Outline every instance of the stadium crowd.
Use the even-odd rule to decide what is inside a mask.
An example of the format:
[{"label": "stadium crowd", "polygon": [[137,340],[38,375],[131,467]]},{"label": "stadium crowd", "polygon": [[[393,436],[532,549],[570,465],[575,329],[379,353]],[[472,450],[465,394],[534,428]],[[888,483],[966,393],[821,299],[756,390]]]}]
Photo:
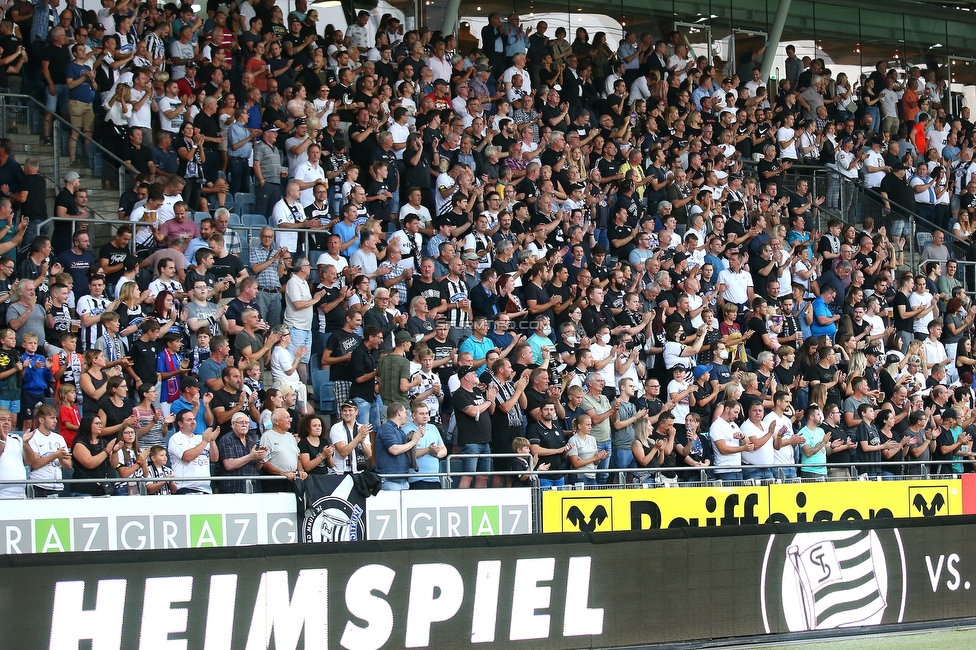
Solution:
[{"label": "stadium crowd", "polygon": [[[67,172],[50,216],[36,159],[17,163],[9,141],[0,142],[0,219],[6,221],[0,269],[0,478],[38,480],[34,496],[64,494],[66,477],[102,479],[70,487],[71,494],[135,494],[134,478],[149,477],[148,492],[244,492],[248,476],[270,475],[262,490],[286,490],[305,473],[378,471],[385,489],[440,488],[436,473],[450,450],[466,455],[459,487],[645,481],[770,479],[779,474],[812,478],[857,474],[887,475],[962,472],[974,458],[973,307],[956,260],[968,257],[976,219],[973,128],[967,107],[956,114],[937,71],[886,69],[853,81],[787,49],[786,77],[775,84],[761,77],[758,50],[732,67],[689,55],[679,34],[627,33],[614,50],[604,34],[568,33],[491,14],[477,45],[427,29],[405,31],[398,18],[359,12],[348,26],[317,32],[317,13],[300,0],[288,17],[271,1],[210,4],[199,17],[190,5],[103,1],[99,12],[82,11],[73,0],[16,1],[0,20],[0,86],[36,94],[77,128],[66,144],[74,169],[92,168],[111,188],[113,161],[87,144],[94,137],[134,171],[134,187],[121,193],[115,238],[94,250],[87,229],[87,193],[76,170]],[[878,220],[841,201],[840,183],[855,180],[876,191],[886,210]],[[829,168],[833,188],[816,198],[802,169]],[[907,257],[912,222],[930,233],[915,269]],[[336,414],[317,413],[318,391],[334,391]],[[25,486],[6,484],[0,495],[22,499]],[[311,381],[318,366],[329,371],[328,384]],[[211,471],[239,479],[210,483]],[[51,119],[36,125],[50,142]],[[902,460],[945,461],[930,468]],[[55,216],[50,233],[38,225]]]}]

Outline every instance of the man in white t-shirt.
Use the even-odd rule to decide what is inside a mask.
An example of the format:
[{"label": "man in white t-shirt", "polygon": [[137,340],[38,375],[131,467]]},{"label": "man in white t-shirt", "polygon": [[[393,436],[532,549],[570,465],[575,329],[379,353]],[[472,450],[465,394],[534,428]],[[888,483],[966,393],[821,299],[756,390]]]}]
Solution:
[{"label": "man in white t-shirt", "polygon": [[[775,465],[793,465],[796,461],[794,447],[803,444],[804,438],[794,434],[792,420],[784,414],[791,401],[790,393],[784,391],[778,391],[773,395],[774,407],[765,417],[762,422],[762,430],[768,430],[772,425],[775,430],[773,437],[773,444],[774,448],[773,461]],[[796,478],[796,467],[781,467],[778,471],[782,472],[784,478]]]},{"label": "man in white t-shirt", "polygon": [[757,67],[752,70],[750,80],[746,82],[744,86],[749,93],[749,97],[753,98],[757,96],[757,90],[762,87],[765,87],[766,85],[761,76],[761,70]]},{"label": "man in white t-shirt", "polygon": [[[143,130],[145,143],[153,142],[152,126],[151,122],[153,109],[157,108],[149,82],[149,74],[143,70],[139,70],[132,74],[130,95],[132,108],[132,113],[128,125],[130,130],[137,127]],[[121,79],[119,83],[125,83]]]},{"label": "man in white t-shirt", "polygon": [[729,268],[720,272],[718,280],[720,285],[725,285],[723,296],[724,300],[740,306],[740,314],[749,308],[755,295],[752,276],[742,268],[742,261],[738,252],[732,252],[728,258]]},{"label": "man in white t-shirt", "polygon": [[210,482],[210,463],[219,461],[219,452],[215,442],[220,428],[214,427],[208,428],[200,435],[195,434],[196,426],[196,418],[192,411],[184,410],[177,414],[176,426],[177,430],[168,442],[168,453],[175,478],[195,479],[190,481],[177,481],[177,494],[212,493]]},{"label": "man in white t-shirt", "polygon": [[880,186],[887,172],[891,171],[891,167],[886,165],[881,150],[884,143],[880,137],[875,137],[871,143],[871,149],[864,158],[864,182],[870,188],[876,188]]},{"label": "man in white t-shirt", "polygon": [[341,236],[333,234],[328,237],[327,244],[327,250],[319,255],[316,261],[320,276],[325,265],[331,265],[335,270],[340,280],[341,285],[351,284],[351,278],[347,278],[348,272],[348,260],[338,252],[342,243]]},{"label": "man in white t-shirt", "polygon": [[393,138],[393,149],[395,154],[398,159],[402,159],[407,139],[410,134],[410,130],[408,126],[409,117],[409,113],[406,108],[401,106],[393,110],[393,121],[390,125],[389,131]]},{"label": "man in white t-shirt", "polygon": [[774,478],[773,470],[769,467],[754,467],[758,466],[769,466],[774,464],[774,445],[773,438],[778,433],[774,423],[763,427],[764,408],[761,401],[755,401],[749,406],[748,418],[743,424],[741,428],[742,433],[753,446],[753,451],[742,452],[741,457],[743,464],[743,479],[748,480],[770,480]]},{"label": "man in white t-shirt", "polygon": [[334,447],[334,467],[337,473],[359,473],[366,469],[366,465],[373,454],[368,435],[372,426],[368,424],[357,424],[356,417],[359,409],[353,400],[347,400],[340,405],[340,421],[333,425],[330,431],[330,439]]},{"label": "man in white t-shirt", "polygon": [[789,113],[782,118],[781,125],[777,130],[775,136],[779,149],[779,156],[781,160],[789,160],[796,161],[798,158],[796,147],[796,142],[799,141],[800,135],[794,128],[795,118],[793,114]]},{"label": "man in white t-shirt", "polygon": [[737,400],[727,399],[722,402],[723,412],[712,424],[709,430],[709,435],[712,441],[715,466],[715,476],[724,481],[734,481],[743,479],[743,474],[741,468],[741,451],[753,451],[753,444],[746,439],[735,422],[741,409]]},{"label": "man in white t-shirt", "polygon": [[304,208],[309,206],[315,201],[314,188],[316,184],[321,183],[327,184],[326,175],[320,163],[321,148],[317,143],[313,143],[306,150],[307,159],[296,168],[294,180],[299,186],[300,192],[299,204]]},{"label": "man in white t-shirt", "polygon": [[161,129],[170,133],[175,136],[179,133],[185,119],[186,107],[185,99],[178,96],[179,90],[179,86],[176,80],[172,79],[165,84],[165,95],[157,101]]}]

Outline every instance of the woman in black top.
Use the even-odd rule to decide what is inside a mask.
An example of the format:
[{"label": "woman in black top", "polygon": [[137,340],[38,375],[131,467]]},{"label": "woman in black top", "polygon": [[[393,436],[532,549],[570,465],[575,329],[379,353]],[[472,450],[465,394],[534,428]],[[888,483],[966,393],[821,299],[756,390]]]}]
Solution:
[{"label": "woman in black top", "polygon": [[194,136],[194,127],[192,121],[185,121],[180,128],[179,135],[173,139],[179,161],[178,173],[186,182],[182,194],[192,211],[198,210],[202,184],[203,168],[206,158],[202,145],[202,135]]},{"label": "woman in black top", "polygon": [[126,426],[138,427],[138,420],[133,414],[133,402],[127,398],[127,386],[122,376],[113,376],[107,380],[105,396],[99,403],[98,414],[104,428],[101,435],[106,436],[114,436]]},{"label": "woman in black top", "polygon": [[86,352],[82,365],[82,373],[80,381],[83,397],[82,409],[84,413],[97,414],[100,400],[106,395],[106,385],[108,377],[104,369],[106,362],[105,354],[101,350],[93,349]]},{"label": "woman in black top", "polygon": [[128,346],[142,334],[140,327],[146,315],[146,307],[142,301],[143,295],[135,282],[127,282],[119,292],[119,305],[118,310],[120,325],[119,336],[125,337]]},{"label": "woman in black top", "polygon": [[300,462],[303,469],[310,474],[327,474],[334,473],[334,447],[325,435],[327,431],[322,415],[311,414],[302,417],[299,426],[299,440]]},{"label": "woman in black top", "polygon": [[[107,478],[116,452],[122,445],[113,437],[103,437],[103,422],[100,417],[88,415],[81,422],[72,450],[74,462],[74,479]],[[113,489],[112,483],[84,483],[72,484],[71,491],[76,494],[96,495],[109,494]]]}]

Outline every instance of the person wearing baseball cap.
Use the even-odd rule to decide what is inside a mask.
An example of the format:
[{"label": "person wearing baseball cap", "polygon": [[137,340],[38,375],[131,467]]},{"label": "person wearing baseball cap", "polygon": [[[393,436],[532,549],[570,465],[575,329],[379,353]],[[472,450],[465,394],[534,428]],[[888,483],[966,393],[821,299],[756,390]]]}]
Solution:
[{"label": "person wearing baseball cap", "polygon": [[188,410],[193,413],[196,418],[196,424],[195,435],[201,435],[208,427],[213,425],[215,421],[209,407],[209,400],[204,400],[201,395],[201,384],[195,377],[185,376],[180,379],[180,395],[172,404],[169,409],[171,413],[177,413],[183,410]]},{"label": "person wearing baseball cap", "polygon": [[[452,397],[457,425],[457,438],[456,443],[460,449],[460,453],[469,456],[462,460],[462,471],[469,474],[460,478],[459,488],[469,488],[474,481],[475,487],[487,487],[489,473],[492,467],[491,460],[487,455],[491,453],[491,415],[495,408],[495,398],[497,394],[497,386],[494,382],[483,391],[478,387],[479,379],[477,368],[471,366],[460,366],[456,374],[461,386],[453,393]],[[476,471],[478,476],[472,476]]]},{"label": "person wearing baseball cap", "polygon": [[372,447],[370,434],[372,430],[371,424],[357,424],[358,405],[351,399],[346,399],[339,406],[339,412],[340,420],[331,427],[329,434],[329,438],[335,449],[333,458],[335,471],[340,474],[353,474],[360,473],[368,468],[369,460],[372,456]]}]

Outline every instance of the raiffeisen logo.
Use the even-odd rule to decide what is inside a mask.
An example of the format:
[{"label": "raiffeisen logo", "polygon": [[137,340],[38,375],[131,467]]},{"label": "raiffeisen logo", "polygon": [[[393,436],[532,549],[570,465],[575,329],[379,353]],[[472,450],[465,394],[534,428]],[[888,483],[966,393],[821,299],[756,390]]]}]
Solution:
[{"label": "raiffeisen logo", "polygon": [[[483,560],[461,569],[450,563],[417,563],[399,571],[379,563],[367,564],[336,581],[339,572],[324,568],[264,571],[256,582],[246,574],[224,573],[195,579],[192,575],[150,577],[138,582],[119,579],[58,581],[54,587],[50,649],[77,648],[82,641],[94,648],[119,648],[125,625],[135,625],[138,617],[140,648],[167,648],[173,638],[185,639],[183,647],[257,650],[341,647],[350,650],[375,650],[386,646],[394,636],[407,648],[432,647],[432,635],[461,634],[475,644],[603,635],[605,608],[589,605],[592,557],[578,556],[558,560],[554,557],[521,558],[513,561]],[[461,629],[459,619],[470,622],[470,629]]]}]

